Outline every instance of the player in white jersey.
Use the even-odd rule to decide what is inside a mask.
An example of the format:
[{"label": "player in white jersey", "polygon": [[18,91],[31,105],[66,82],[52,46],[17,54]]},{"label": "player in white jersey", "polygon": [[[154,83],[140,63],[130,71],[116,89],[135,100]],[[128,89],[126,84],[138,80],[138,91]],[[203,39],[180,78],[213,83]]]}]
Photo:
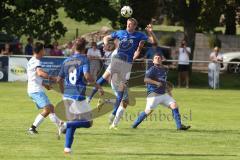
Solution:
[{"label": "player in white jersey", "polygon": [[40,59],[44,56],[45,52],[43,43],[37,42],[35,44],[33,55],[31,59],[29,61],[27,65],[28,86],[28,87],[27,91],[29,96],[33,101],[36,105],[38,109],[43,109],[43,111],[39,114],[37,116],[34,121],[32,125],[27,131],[31,134],[36,134],[38,133],[36,129],[44,120],[49,114],[49,116],[50,120],[58,126],[62,123],[61,122],[56,116],[54,112],[54,107],[50,102],[48,98],[44,92],[44,87],[49,90],[50,86],[46,84],[43,83],[43,79],[47,79],[54,80],[54,78],[49,76],[41,67],[41,64]]}]

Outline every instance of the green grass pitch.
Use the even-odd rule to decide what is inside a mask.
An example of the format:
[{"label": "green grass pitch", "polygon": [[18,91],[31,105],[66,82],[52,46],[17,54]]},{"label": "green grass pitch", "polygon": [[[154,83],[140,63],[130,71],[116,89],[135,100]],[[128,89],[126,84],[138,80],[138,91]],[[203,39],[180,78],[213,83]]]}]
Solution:
[{"label": "green grass pitch", "polygon": [[[64,136],[59,140],[56,139],[56,127],[47,119],[39,128],[39,135],[33,136],[27,135],[26,131],[33,121],[38,112],[33,103],[28,97],[26,93],[26,83],[21,83],[0,83],[0,160],[31,160],[35,159],[48,160],[58,160],[62,159],[85,160],[132,160],[141,159],[148,160],[152,159],[199,160],[236,160],[240,159],[240,124],[239,120],[240,106],[239,90],[233,90],[185,89],[175,89],[173,93],[180,107],[180,112],[185,115],[183,123],[192,125],[191,131],[183,132],[176,131],[175,124],[171,119],[167,120],[163,115],[167,115],[171,113],[167,108],[160,107],[155,111],[156,115],[141,124],[141,126],[135,130],[129,128],[137,112],[142,111],[145,107],[145,97],[137,98],[137,104],[128,108],[126,114],[120,124],[118,132],[109,130],[107,120],[108,114],[97,119],[95,119],[93,127],[89,129],[78,129],[75,136],[75,140],[72,148],[74,153],[69,156],[64,156],[63,152],[64,142]],[[49,98],[54,105],[61,100],[61,95],[53,91],[48,91]],[[145,88],[138,88],[136,89],[145,92]]]}]

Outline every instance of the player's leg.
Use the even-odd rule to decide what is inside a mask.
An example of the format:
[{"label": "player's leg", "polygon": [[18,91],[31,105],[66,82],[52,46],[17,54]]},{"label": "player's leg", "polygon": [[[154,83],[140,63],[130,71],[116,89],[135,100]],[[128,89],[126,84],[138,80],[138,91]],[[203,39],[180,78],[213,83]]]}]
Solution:
[{"label": "player's leg", "polygon": [[[120,120],[122,117],[124,113],[124,112],[126,109],[129,102],[128,89],[129,88],[125,87],[122,101],[120,104],[121,105],[117,108],[114,108],[112,115],[111,117],[110,115],[109,121],[111,125],[110,128],[114,128],[119,124]],[[116,86],[112,83],[111,82],[112,89],[114,92],[117,97],[117,91],[118,87]]]},{"label": "player's leg", "polygon": [[[95,82],[101,86],[107,82],[111,74],[110,73],[107,69],[104,73],[104,74]],[[98,89],[94,87],[89,97],[88,98],[89,103],[91,100],[97,92],[98,90]]]},{"label": "player's leg", "polygon": [[124,93],[125,88],[126,90],[126,85],[122,82],[120,82],[119,86],[118,84],[117,94],[116,101],[115,101],[113,110],[112,115],[116,116],[116,113],[123,99]]},{"label": "player's leg", "polygon": [[29,129],[28,132],[31,134],[36,134],[38,133],[36,129],[37,128],[38,128],[40,124],[44,121],[45,117],[47,117],[48,116],[50,112],[50,108],[47,106],[51,103],[50,102],[48,98],[45,94],[44,92],[35,92],[37,93],[32,93],[28,95],[31,97],[31,98],[35,103],[38,109],[43,109],[43,110],[40,114],[39,113],[36,117],[32,125]]},{"label": "player's leg", "polygon": [[155,93],[148,95],[147,99],[147,103],[146,106],[145,111],[141,112],[138,117],[134,122],[132,126],[132,128],[137,128],[140,123],[149,115],[151,114],[160,102],[161,98],[160,100],[160,96],[156,96],[152,95]]},{"label": "player's leg", "polygon": [[47,107],[50,109],[49,118],[54,124],[56,124],[57,127],[59,127],[61,123],[61,121],[56,115],[54,110],[54,106],[51,104]]},{"label": "player's leg", "polygon": [[71,147],[73,143],[74,137],[74,135],[76,128],[89,128],[91,127],[93,123],[92,121],[84,120],[77,120],[75,121],[71,121],[66,123],[66,133],[65,144],[64,153],[66,153],[66,154],[71,152]]},{"label": "player's leg", "polygon": [[117,110],[116,114],[112,123],[110,127],[110,129],[116,129],[116,127],[117,127],[119,123],[121,118],[122,118],[124,113],[126,109],[128,104],[128,100],[123,100]]},{"label": "player's leg", "polygon": [[123,62],[124,66],[120,66],[120,72],[112,72],[112,79],[111,79],[113,84],[118,86],[118,89],[116,101],[114,105],[114,110],[112,114],[115,115],[116,115],[117,110],[120,105],[120,104],[123,99],[125,89],[127,89],[127,82],[130,78],[131,71],[132,65],[133,64],[130,64]]},{"label": "player's leg", "polygon": [[169,107],[172,111],[173,117],[175,121],[177,129],[180,130],[187,130],[192,126],[186,126],[182,124],[181,120],[181,116],[179,112],[179,109],[176,102],[170,95],[166,94],[165,94],[163,98],[163,102],[162,104],[167,107]]}]

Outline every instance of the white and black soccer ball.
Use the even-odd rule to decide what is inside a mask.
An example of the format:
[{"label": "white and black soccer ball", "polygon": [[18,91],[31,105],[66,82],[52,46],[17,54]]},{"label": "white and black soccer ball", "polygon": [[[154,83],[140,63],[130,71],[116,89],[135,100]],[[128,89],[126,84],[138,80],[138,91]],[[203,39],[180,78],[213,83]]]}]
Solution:
[{"label": "white and black soccer ball", "polygon": [[123,6],[121,10],[121,15],[126,18],[131,17],[131,16],[133,13],[133,11],[131,7],[129,6]]}]

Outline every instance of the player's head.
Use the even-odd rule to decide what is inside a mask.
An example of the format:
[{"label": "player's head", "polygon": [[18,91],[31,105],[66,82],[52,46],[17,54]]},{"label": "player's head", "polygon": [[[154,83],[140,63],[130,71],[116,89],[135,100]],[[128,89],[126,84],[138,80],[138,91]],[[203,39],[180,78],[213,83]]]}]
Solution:
[{"label": "player's head", "polygon": [[157,53],[155,53],[153,57],[153,64],[156,65],[161,65],[162,63],[163,58],[161,54]]},{"label": "player's head", "polygon": [[127,29],[125,29],[129,32],[134,32],[136,28],[138,25],[138,23],[136,19],[134,18],[129,18],[127,21]]},{"label": "player's head", "polygon": [[85,52],[85,47],[87,42],[86,41],[84,38],[78,38],[77,42],[76,43],[76,50],[77,52],[81,52],[81,53]]},{"label": "player's head", "polygon": [[34,54],[39,56],[40,57],[44,56],[45,52],[43,43],[39,42],[36,42],[34,46],[34,51],[33,49]]}]

